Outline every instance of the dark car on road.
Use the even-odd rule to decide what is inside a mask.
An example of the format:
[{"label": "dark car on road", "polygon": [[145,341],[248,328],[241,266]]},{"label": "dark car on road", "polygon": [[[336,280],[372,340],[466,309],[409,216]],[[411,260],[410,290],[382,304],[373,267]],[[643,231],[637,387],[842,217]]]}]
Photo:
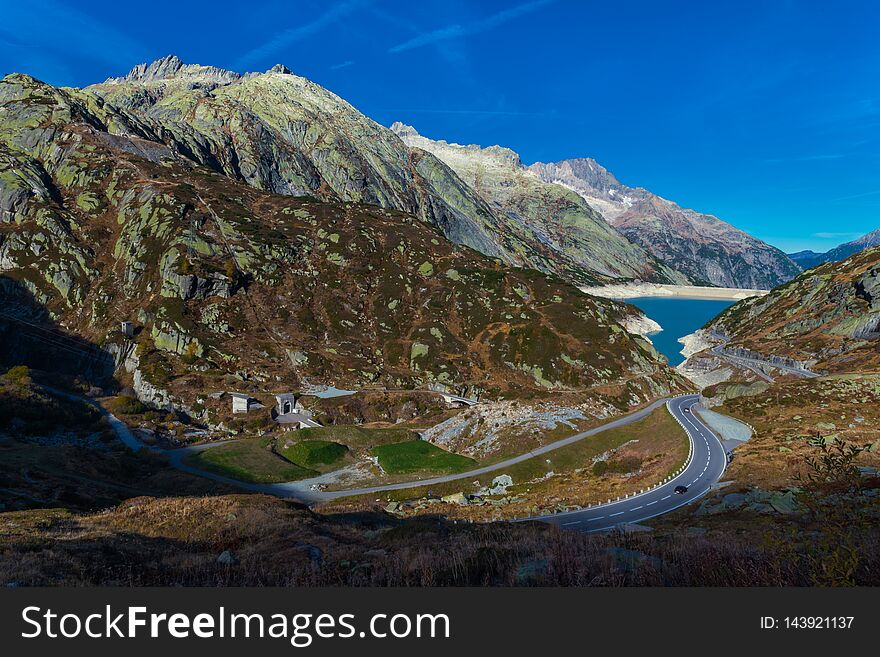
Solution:
[{"label": "dark car on road", "polygon": [[682,494],[687,492],[688,490],[688,486],[679,485],[674,488],[674,493],[678,494]]}]

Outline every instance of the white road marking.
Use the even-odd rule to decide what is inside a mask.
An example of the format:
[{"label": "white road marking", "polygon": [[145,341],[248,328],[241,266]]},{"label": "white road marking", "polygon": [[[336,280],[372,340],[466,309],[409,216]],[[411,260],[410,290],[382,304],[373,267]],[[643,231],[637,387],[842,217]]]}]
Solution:
[{"label": "white road marking", "polygon": [[[695,417],[691,413],[691,409],[699,404],[695,402],[687,406],[680,404],[669,407],[680,414],[684,408],[689,412],[676,418],[689,436],[691,444],[690,464],[679,475],[683,477],[693,474],[699,466],[697,465],[699,456],[697,449],[696,437],[698,436],[703,439],[706,450],[705,454],[707,458],[706,463],[699,475],[687,486],[691,487],[698,483],[708,470],[713,456],[713,451],[710,445],[710,437],[717,440],[716,436]],[[560,524],[564,526],[575,525],[585,522],[595,522],[606,518],[610,518],[641,510],[660,501],[665,501],[674,497],[670,494],[633,508],[602,516],[564,523]],[[599,531],[612,528],[610,526],[599,528],[593,527],[587,531]],[[684,496],[683,502],[677,506],[687,504],[692,495]],[[654,514],[663,513],[662,509]],[[679,478],[674,476],[673,480]],[[654,517],[650,515],[646,517]]]}]

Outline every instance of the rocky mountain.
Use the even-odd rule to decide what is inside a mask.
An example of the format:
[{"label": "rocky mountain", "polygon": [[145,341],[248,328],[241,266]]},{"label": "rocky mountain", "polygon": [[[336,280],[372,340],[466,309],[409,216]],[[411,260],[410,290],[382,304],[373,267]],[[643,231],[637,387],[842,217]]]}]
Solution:
[{"label": "rocky mountain", "polygon": [[441,229],[449,239],[511,264],[557,273],[577,283],[639,278],[669,283],[670,277],[643,250],[612,231],[602,230],[596,235],[603,240],[592,247],[561,248],[518,218],[492,207],[450,168],[427,151],[410,149],[390,130],[372,121],[335,94],[279,65],[264,73],[240,74],[206,66],[184,64],[176,57],[170,56],[147,65],[138,65],[128,74],[85,89],[95,102],[122,110],[142,127],[174,152],[260,190],[292,196],[311,195],[324,201],[354,201],[413,214]]},{"label": "rocky mountain", "polygon": [[604,216],[606,220],[630,240],[641,245],[662,263],[685,274],[693,284],[726,287],[768,289],[790,280],[801,269],[781,251],[753,237],[716,217],[683,208],[644,189],[623,185],[606,169],[590,158],[580,158],[551,163],[535,163],[528,168],[543,181],[559,184],[577,193]]},{"label": "rocky mountain", "polygon": [[808,269],[824,263],[839,261],[870,247],[880,246],[880,228],[857,239],[834,248],[824,253],[808,250],[790,254],[789,257],[804,269]]},{"label": "rocky mountain", "polygon": [[[151,404],[184,408],[198,418],[206,394],[213,390],[278,391],[308,383],[406,388],[440,384],[454,390],[511,396],[530,396],[565,390],[627,406],[678,389],[682,382],[646,341],[620,328],[631,312],[627,306],[590,297],[557,278],[531,269],[517,269],[447,239],[444,232],[417,216],[381,206],[406,201],[409,184],[391,185],[377,158],[363,170],[377,185],[344,170],[367,155],[334,142],[343,132],[316,133],[312,161],[277,141],[276,129],[253,133],[254,121],[235,136],[232,127],[248,109],[236,102],[230,110],[216,100],[224,94],[243,96],[253,84],[253,103],[311,85],[284,72],[273,72],[217,87],[227,74],[198,66],[184,83],[140,89],[151,111],[91,90],[58,89],[18,73],[0,79],[0,331],[26,336],[57,359],[90,357],[86,344],[112,356],[116,376]],[[273,181],[285,191],[308,169],[322,181],[332,202],[256,189]],[[371,136],[393,150],[406,148],[392,133],[375,128]],[[139,82],[169,75],[154,65],[131,73]],[[324,118],[341,122],[349,109],[342,104]],[[166,112],[180,120],[183,106],[189,122],[153,120]],[[433,170],[459,185],[452,171],[438,163]],[[131,336],[119,331],[123,320],[134,323]],[[342,198],[349,195],[380,204],[367,205]],[[4,339],[3,360],[15,359]],[[109,91],[130,83],[123,81],[105,84]],[[277,147],[278,165],[265,158]],[[216,126],[199,134],[189,126]],[[285,170],[290,180],[270,177]],[[270,150],[249,151],[258,142]],[[300,137],[313,129],[305,122]]]},{"label": "rocky mountain", "polygon": [[813,370],[839,372],[875,371],[880,362],[880,248],[876,247],[861,252],[841,262],[829,263],[803,273],[790,282],[773,290],[766,296],[747,299],[728,308],[706,327],[711,332],[729,338],[731,347],[743,347],[766,356],[782,357],[809,362]]},{"label": "rocky mountain", "polygon": [[523,166],[519,156],[512,150],[498,146],[459,145],[423,137],[411,126],[396,121],[390,128],[415,152],[427,152],[446,164],[498,214],[507,217],[518,225],[528,236],[527,241],[545,245],[566,260],[590,266],[606,279],[621,278],[687,283],[686,277],[656,260],[640,247],[631,243],[611,226],[577,194],[566,188],[544,182]]}]

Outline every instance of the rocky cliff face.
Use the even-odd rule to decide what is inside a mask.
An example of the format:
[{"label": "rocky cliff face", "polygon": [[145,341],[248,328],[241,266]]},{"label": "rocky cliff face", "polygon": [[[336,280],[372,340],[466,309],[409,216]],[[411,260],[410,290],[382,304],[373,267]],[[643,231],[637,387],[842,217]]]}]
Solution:
[{"label": "rocky cliff face", "polygon": [[[174,56],[136,67],[128,74],[87,88],[84,92],[99,102],[123,110],[172,151],[260,190],[293,196],[310,195],[326,201],[355,201],[410,213],[440,228],[449,239],[516,266],[526,266],[561,275],[577,283],[604,282],[618,278],[642,278],[668,283],[669,275],[655,268],[643,250],[609,230],[598,231],[595,237],[601,241],[591,248],[561,248],[529,227],[521,219],[491,206],[450,168],[427,151],[409,149],[394,132],[374,122],[335,94],[279,65],[266,72],[241,75],[208,66],[186,65]],[[613,241],[613,252],[598,258]]]},{"label": "rocky cliff face", "polygon": [[707,326],[709,330],[730,338],[730,347],[749,349],[767,356],[783,357],[813,363],[812,368],[817,371],[863,371],[875,369],[880,362],[880,248],[876,247],[861,252],[839,263],[830,263],[805,272],[787,284],[775,289],[766,297],[746,299],[728,308]]},{"label": "rocky cliff face", "polygon": [[859,238],[823,253],[819,253],[812,251],[805,251],[789,254],[790,258],[806,270],[824,263],[839,261],[868,248],[880,246],[880,228]]},{"label": "rocky cliff face", "polygon": [[[184,402],[196,412],[205,393],[224,388],[267,392],[293,389],[305,382],[355,388],[370,385],[405,388],[439,384],[458,391],[480,389],[492,395],[538,396],[562,389],[605,399],[622,407],[680,388],[682,380],[662,363],[649,344],[620,328],[628,307],[588,297],[557,278],[529,269],[515,269],[448,240],[439,229],[412,215],[374,205],[283,196],[237,182],[194,159],[182,157],[183,143],[146,114],[134,113],[90,91],[57,89],[16,73],[0,80],[0,274],[46,310],[59,329],[117,356],[118,377],[134,377],[139,389]],[[134,72],[135,78],[165,75],[174,62]],[[179,137],[212,152],[207,143],[178,123]],[[261,85],[276,86],[281,72],[249,79]],[[125,319],[138,327],[132,339],[121,334],[118,326]],[[188,108],[198,115],[215,101],[207,97]],[[388,147],[406,148],[391,134]],[[217,72],[204,73],[213,85]]]},{"label": "rocky cliff face", "polygon": [[607,170],[592,159],[582,158],[546,164],[537,163],[528,168],[543,181],[558,183],[578,193],[626,237],[642,246],[664,264],[686,274],[693,284],[726,287],[768,289],[789,280],[801,269],[779,250],[712,216],[685,209],[642,188],[633,188],[622,184]]},{"label": "rocky cliff face", "polygon": [[686,277],[651,257],[646,251],[630,242],[612,227],[576,193],[562,186],[547,183],[524,167],[515,151],[498,146],[482,147],[474,145],[465,146],[425,138],[412,127],[398,122],[390,128],[411,148],[418,152],[430,153],[447,165],[496,212],[513,222],[526,243],[542,245],[561,260],[582,267],[588,266],[607,279],[622,278],[674,283],[687,283]]}]

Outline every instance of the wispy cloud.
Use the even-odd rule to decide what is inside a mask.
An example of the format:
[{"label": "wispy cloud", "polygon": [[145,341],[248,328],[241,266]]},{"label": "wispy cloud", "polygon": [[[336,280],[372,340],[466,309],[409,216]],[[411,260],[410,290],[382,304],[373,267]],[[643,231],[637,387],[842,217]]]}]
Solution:
[{"label": "wispy cloud", "polygon": [[3,19],[0,23],[0,39],[10,51],[7,57],[14,67],[27,66],[29,73],[47,77],[48,81],[58,84],[63,82],[55,78],[57,74],[65,78],[70,68],[71,59],[82,59],[106,63],[118,66],[120,61],[131,63],[145,60],[150,51],[124,32],[112,27],[81,10],[53,0],[33,0],[27,3],[10,3],[2,8]]},{"label": "wispy cloud", "polygon": [[333,4],[330,9],[313,20],[307,23],[287,29],[274,35],[269,41],[249,51],[238,58],[234,64],[235,69],[243,70],[263,61],[267,58],[297,42],[314,35],[329,27],[343,18],[369,4],[372,0],[349,0],[337,4]]},{"label": "wispy cloud", "polygon": [[871,191],[849,195],[835,198],[830,200],[830,202],[837,202],[858,199],[878,195],[880,195],[880,189]]},{"label": "wispy cloud", "polygon": [[834,154],[819,154],[802,156],[764,159],[764,162],[774,164],[781,163],[804,162],[826,161],[842,159],[845,155],[836,153]]},{"label": "wispy cloud", "polygon": [[399,44],[389,49],[389,53],[397,53],[421,47],[450,39],[455,39],[480,33],[493,29],[498,26],[509,21],[542,8],[550,4],[556,0],[533,0],[502,11],[486,18],[467,25],[456,24],[423,33],[409,40]]},{"label": "wispy cloud", "polygon": [[813,237],[821,239],[853,239],[862,235],[858,232],[817,232],[812,235]]},{"label": "wispy cloud", "polygon": [[346,61],[333,65],[328,68],[331,70],[337,70],[348,67],[354,64],[354,62],[350,60],[346,60]]},{"label": "wispy cloud", "polygon": [[493,116],[548,116],[555,115],[555,111],[535,112],[526,112],[511,110],[500,110],[458,109],[410,108],[377,108],[377,111],[394,113],[437,114]]}]

